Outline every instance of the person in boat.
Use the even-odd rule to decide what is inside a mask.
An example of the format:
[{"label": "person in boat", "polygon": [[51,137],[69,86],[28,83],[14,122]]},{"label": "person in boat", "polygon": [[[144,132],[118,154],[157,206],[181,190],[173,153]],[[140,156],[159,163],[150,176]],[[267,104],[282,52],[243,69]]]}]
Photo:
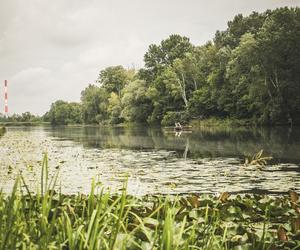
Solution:
[{"label": "person in boat", "polygon": [[182,125],[178,122],[176,122],[175,125],[175,130],[178,130],[176,131],[182,130]]}]

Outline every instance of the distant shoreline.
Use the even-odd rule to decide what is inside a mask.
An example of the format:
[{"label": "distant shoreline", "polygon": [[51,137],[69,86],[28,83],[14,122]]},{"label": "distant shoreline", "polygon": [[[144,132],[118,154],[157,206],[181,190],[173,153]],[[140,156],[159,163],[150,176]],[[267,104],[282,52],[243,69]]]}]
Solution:
[{"label": "distant shoreline", "polygon": [[[294,124],[291,126],[287,123],[273,124],[272,125],[268,124],[262,124],[253,122],[253,120],[241,119],[234,119],[228,118],[222,119],[212,117],[214,118],[198,119],[194,119],[185,124],[193,127],[194,128],[209,127],[226,128],[249,127],[249,128],[254,127],[271,127],[269,128],[280,127],[298,127],[300,124]],[[103,127],[122,128],[143,126],[156,127],[162,128],[166,126],[159,124],[135,123],[129,123],[111,124],[107,123],[93,124],[73,123],[75,124],[52,124],[49,122],[43,122],[39,121],[37,122],[0,122],[0,130],[2,126],[3,127],[24,126],[28,127],[31,126],[39,126],[68,127]]]},{"label": "distant shoreline", "polygon": [[0,122],[0,128],[3,127],[20,126],[35,126],[48,125],[52,125],[48,122],[42,122],[38,121],[40,122]]}]

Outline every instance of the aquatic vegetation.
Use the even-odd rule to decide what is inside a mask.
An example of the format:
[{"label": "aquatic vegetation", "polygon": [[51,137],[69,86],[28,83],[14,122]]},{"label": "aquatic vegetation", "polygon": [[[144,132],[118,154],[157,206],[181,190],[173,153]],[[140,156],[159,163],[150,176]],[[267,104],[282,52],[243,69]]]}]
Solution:
[{"label": "aquatic vegetation", "polygon": [[251,157],[246,157],[244,165],[247,166],[252,165],[260,167],[260,168],[266,165],[268,161],[272,159],[272,157],[270,156],[263,156],[263,150],[260,150],[259,152],[255,154]]},{"label": "aquatic vegetation", "polygon": [[290,191],[288,196],[276,197],[257,195],[231,196],[226,191],[219,196],[191,194],[186,196],[161,196],[149,195],[138,198],[127,194],[126,183],[119,194],[105,191],[101,183],[92,182],[89,195],[80,194],[74,195],[63,195],[56,186],[57,175],[49,179],[47,154],[42,162],[42,170],[40,186],[36,193],[32,193],[22,175],[18,176],[10,196],[0,192],[0,249],[171,249],[295,249],[300,249],[300,204],[298,194],[294,191]]}]

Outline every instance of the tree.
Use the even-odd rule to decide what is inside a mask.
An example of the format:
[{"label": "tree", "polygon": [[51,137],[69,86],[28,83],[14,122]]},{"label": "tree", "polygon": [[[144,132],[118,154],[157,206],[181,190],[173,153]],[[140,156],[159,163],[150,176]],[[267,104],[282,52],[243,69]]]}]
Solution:
[{"label": "tree", "polygon": [[227,67],[227,77],[230,83],[233,100],[231,102],[235,103],[235,109],[230,112],[240,118],[250,118],[255,119],[261,123],[286,123],[290,120],[299,120],[300,88],[300,75],[298,66],[300,62],[300,48],[299,44],[300,34],[299,30],[300,26],[300,16],[299,8],[292,9],[283,8],[262,14],[268,16],[260,29],[254,33],[245,33],[241,38],[239,44],[233,51],[231,59]]},{"label": "tree", "polygon": [[264,13],[260,14],[256,12],[254,12],[250,15],[246,17],[245,17],[241,14],[236,15],[233,20],[228,22],[228,28],[224,31],[217,31],[214,38],[214,42],[217,48],[219,49],[223,47],[229,46],[231,50],[232,49],[233,49],[239,45],[240,39],[245,33],[251,33],[255,35],[259,32],[259,30],[263,25],[265,21],[268,17],[270,15],[271,11],[270,12],[269,10]]},{"label": "tree", "polygon": [[99,85],[104,88],[109,93],[113,92],[117,94],[118,94],[119,98],[121,97],[121,91],[127,83],[133,79],[135,73],[134,70],[125,70],[121,65],[117,66],[108,67],[105,69],[100,71],[99,78],[98,76],[97,82],[101,84]]},{"label": "tree", "polygon": [[183,37],[179,35],[171,35],[166,39],[161,41],[159,45],[154,44],[150,45],[148,50],[144,56],[145,68],[140,70],[138,76],[146,82],[147,90],[147,95],[152,101],[151,109],[151,114],[148,118],[148,122],[153,123],[160,122],[166,112],[175,110],[182,109],[182,104],[185,100],[184,98],[185,90],[180,77],[179,79],[173,67],[176,60],[184,58],[188,52],[192,52],[194,46],[192,45],[187,37]]},{"label": "tree", "polygon": [[189,40],[189,38],[180,36],[176,34],[170,36],[161,42],[160,45],[153,44],[149,46],[148,50],[144,56],[145,69],[140,72],[141,78],[149,82],[153,81],[165,68],[172,65],[175,59],[181,58],[185,57],[185,54],[192,51],[193,47]]},{"label": "tree", "polygon": [[22,113],[20,120],[23,122],[29,122],[35,119],[35,116],[29,112],[26,112]]},{"label": "tree", "polygon": [[112,92],[108,101],[108,111],[110,119],[110,122],[113,124],[117,124],[123,121],[122,116],[121,118],[122,107],[121,100],[117,94],[113,92]]},{"label": "tree", "polygon": [[[254,35],[250,33],[246,33],[241,37],[239,45],[232,52],[231,60],[227,64],[226,76],[229,82],[229,87],[231,95],[230,103],[235,103],[228,110],[231,114],[238,118],[251,118],[254,116],[261,116],[263,106],[262,99],[266,90],[265,86],[262,83],[262,77],[260,67],[257,63],[257,42],[254,37]],[[224,94],[228,96],[228,92]]]},{"label": "tree", "polygon": [[45,118],[47,120],[53,125],[61,125],[74,124],[78,124],[82,122],[81,113],[82,113],[81,108],[81,104],[73,102],[74,103],[70,103],[60,100],[59,100],[52,104],[50,110],[46,113]]},{"label": "tree", "polygon": [[[246,119],[259,124],[300,123],[300,18],[300,8],[281,8],[274,10],[269,10],[261,14],[254,12],[248,16],[238,15],[228,22],[228,28],[223,31],[217,31],[213,40],[201,46],[195,46],[189,42],[189,38],[178,35],[172,35],[157,44],[151,44],[144,56],[145,67],[139,70],[137,74],[132,70],[127,70],[120,66],[114,66],[103,69],[100,73],[97,81],[101,86],[91,85],[82,92],[82,116],[85,123],[101,123],[105,122],[118,123],[125,121],[171,124],[176,120],[187,121],[191,118],[213,117]],[[69,106],[61,103],[56,108],[62,115]],[[20,120],[20,116],[15,116],[10,119]],[[60,121],[60,115],[55,116],[56,121]],[[64,119],[60,122],[69,122]]]},{"label": "tree", "polygon": [[89,124],[96,123],[100,123],[106,121],[108,118],[108,94],[104,88],[100,88],[94,85],[89,85],[81,94],[82,109],[84,122]]},{"label": "tree", "polygon": [[151,103],[149,98],[147,97],[146,92],[147,89],[145,81],[141,80],[136,80],[131,82],[125,87],[123,91],[122,104],[124,108],[123,109],[121,115],[121,117],[130,122],[146,122],[151,109]]},{"label": "tree", "polygon": [[258,51],[257,50],[258,60],[263,72],[264,80],[269,92],[269,101],[267,106],[270,111],[268,115],[271,122],[286,122],[290,119],[299,122],[300,120],[300,72],[299,68],[300,62],[300,8],[292,8],[290,9],[286,7],[274,10],[266,20],[262,28],[257,35]]}]

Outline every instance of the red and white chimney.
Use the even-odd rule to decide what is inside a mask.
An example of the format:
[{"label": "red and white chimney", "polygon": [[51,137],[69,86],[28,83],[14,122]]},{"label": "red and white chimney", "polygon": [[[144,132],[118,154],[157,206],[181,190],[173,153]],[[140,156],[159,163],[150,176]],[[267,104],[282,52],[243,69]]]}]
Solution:
[{"label": "red and white chimney", "polygon": [[5,79],[4,84],[5,99],[4,102],[5,106],[4,113],[7,118],[8,114],[8,88],[7,79],[6,81]]}]

